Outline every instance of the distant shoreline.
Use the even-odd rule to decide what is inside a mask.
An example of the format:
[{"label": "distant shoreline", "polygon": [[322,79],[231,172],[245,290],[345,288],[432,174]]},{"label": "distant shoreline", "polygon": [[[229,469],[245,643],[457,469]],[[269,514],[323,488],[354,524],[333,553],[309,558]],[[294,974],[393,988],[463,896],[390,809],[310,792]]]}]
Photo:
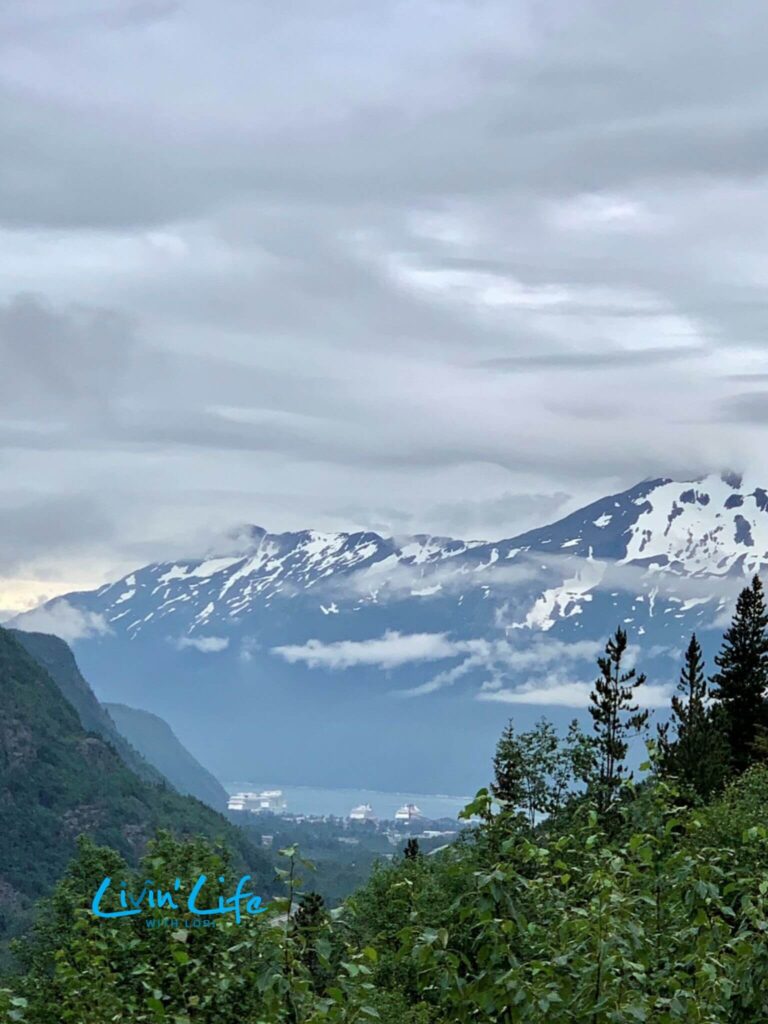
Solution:
[{"label": "distant shoreline", "polygon": [[316,787],[305,785],[283,785],[273,782],[258,782],[251,780],[236,780],[222,782],[229,795],[243,791],[282,790],[287,813],[340,816],[345,818],[353,807],[362,803],[370,804],[376,817],[383,819],[394,818],[395,811],[404,803],[415,803],[427,818],[456,818],[459,812],[473,797],[466,795],[417,793],[410,791],[383,791],[365,788],[343,787]]}]

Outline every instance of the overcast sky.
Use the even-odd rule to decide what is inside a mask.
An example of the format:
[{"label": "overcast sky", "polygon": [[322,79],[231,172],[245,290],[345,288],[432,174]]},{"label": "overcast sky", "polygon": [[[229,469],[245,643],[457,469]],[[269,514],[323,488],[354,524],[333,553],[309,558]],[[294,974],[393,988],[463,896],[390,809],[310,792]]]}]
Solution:
[{"label": "overcast sky", "polygon": [[717,0],[407,0],[0,0],[0,608],[17,608],[77,584],[93,584],[140,563],[198,550],[230,524],[252,521],[275,531],[307,527],[505,537],[650,475],[688,476],[728,466],[768,476],[768,70],[768,4]]}]

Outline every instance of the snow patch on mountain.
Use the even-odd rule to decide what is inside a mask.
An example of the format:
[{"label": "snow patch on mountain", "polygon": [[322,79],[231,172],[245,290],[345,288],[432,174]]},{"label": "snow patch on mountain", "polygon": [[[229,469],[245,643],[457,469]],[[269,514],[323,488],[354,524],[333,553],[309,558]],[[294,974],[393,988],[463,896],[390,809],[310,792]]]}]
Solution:
[{"label": "snow patch on mountain", "polygon": [[583,609],[583,602],[592,600],[591,591],[601,582],[607,564],[593,559],[590,552],[589,557],[580,563],[573,577],[564,580],[562,585],[548,589],[538,598],[522,622],[513,623],[511,628],[518,629],[525,628],[546,631],[552,628],[558,618],[566,618],[580,614]]},{"label": "snow patch on mountain", "polygon": [[[727,614],[728,601],[739,580],[768,564],[768,491],[737,478],[712,476],[693,481],[648,480],[622,493],[605,497],[555,523],[513,538],[491,542],[458,540],[429,534],[389,539],[372,532],[336,533],[311,530],[273,535],[258,527],[243,528],[227,540],[225,550],[208,552],[204,557],[146,566],[93,593],[67,596],[72,608],[93,617],[83,635],[97,635],[101,626],[133,641],[149,631],[164,636],[233,635],[266,627],[273,612],[296,633],[315,617],[336,631],[354,623],[387,624],[390,616],[401,626],[426,614],[431,628],[472,616],[488,630],[504,628],[536,634],[566,627],[572,631],[597,618],[628,622],[645,631],[652,621],[677,617],[700,624]],[[21,615],[17,622],[23,629],[31,619]]]},{"label": "snow patch on mountain", "polygon": [[673,481],[661,485],[649,495],[642,510],[630,528],[623,561],[655,562],[672,570],[686,573],[725,576],[733,572],[752,574],[768,561],[768,504],[765,499],[766,492],[760,488],[737,491],[721,477],[712,476],[688,486]]},{"label": "snow patch on mountain", "polygon": [[595,659],[618,624],[628,630],[648,681],[637,696],[643,704],[665,706],[678,678],[681,653],[694,629],[702,642],[709,671],[736,596],[751,573],[768,569],[768,493],[754,481],[713,476],[691,481],[647,480],[621,493],[608,495],[552,523],[510,538],[466,541],[429,534],[388,538],[369,531],[268,533],[259,527],[241,529],[210,551],[145,566],[95,591],[68,595],[14,621],[22,628],[55,632],[75,640],[77,657],[107,699],[146,708],[173,719],[184,732],[238,772],[250,771],[256,757],[272,777],[287,779],[294,773],[324,772],[327,785],[340,785],[368,770],[367,781],[391,780],[398,761],[390,755],[387,738],[407,736],[423,778],[431,778],[436,765],[480,778],[509,708],[520,721],[534,721],[535,705],[582,709],[595,678]]}]

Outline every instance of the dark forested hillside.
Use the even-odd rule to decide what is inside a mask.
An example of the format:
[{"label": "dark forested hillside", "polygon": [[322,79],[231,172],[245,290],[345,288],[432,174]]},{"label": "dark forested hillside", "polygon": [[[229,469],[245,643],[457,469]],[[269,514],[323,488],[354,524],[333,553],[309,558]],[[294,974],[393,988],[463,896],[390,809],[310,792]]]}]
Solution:
[{"label": "dark forested hillside", "polygon": [[75,853],[77,836],[84,833],[119,852],[131,864],[143,853],[148,838],[159,828],[167,828],[177,834],[224,838],[241,864],[247,864],[263,892],[269,888],[272,875],[267,858],[221,816],[193,798],[181,796],[168,786],[150,784],[131,771],[102,737],[84,729],[75,709],[63,696],[58,686],[11,632],[0,628],[0,940],[15,932],[27,917],[32,901],[49,891]]},{"label": "dark forested hillside", "polygon": [[10,630],[14,637],[47,672],[65,698],[76,709],[84,730],[96,733],[112,745],[127,766],[142,778],[155,784],[167,781],[159,770],[146,760],[126,739],[116,727],[114,721],[98,701],[87,681],[83,678],[71,649],[63,640],[50,634]]}]

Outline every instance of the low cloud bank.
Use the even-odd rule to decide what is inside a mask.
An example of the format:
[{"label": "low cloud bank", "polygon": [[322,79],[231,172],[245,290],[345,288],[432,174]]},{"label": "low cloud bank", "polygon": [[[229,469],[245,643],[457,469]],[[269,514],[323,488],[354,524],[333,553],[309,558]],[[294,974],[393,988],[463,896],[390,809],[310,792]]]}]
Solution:
[{"label": "low cloud bank", "polygon": [[103,615],[79,610],[68,603],[64,598],[39,607],[12,621],[14,627],[27,632],[38,632],[56,635],[67,643],[109,633],[111,630]]},{"label": "low cloud bank", "polygon": [[396,631],[387,631],[381,637],[358,641],[345,640],[325,644],[317,639],[311,639],[302,645],[275,646],[271,651],[291,663],[304,663],[311,668],[344,669],[360,665],[371,665],[386,669],[396,667],[413,662],[437,660],[454,657],[467,651],[469,642],[452,642],[445,633],[431,634],[402,634]]},{"label": "low cloud bank", "polygon": [[229,639],[215,636],[207,637],[185,637],[178,640],[175,644],[179,650],[190,649],[194,649],[202,653],[218,653],[226,649],[229,645]]}]

